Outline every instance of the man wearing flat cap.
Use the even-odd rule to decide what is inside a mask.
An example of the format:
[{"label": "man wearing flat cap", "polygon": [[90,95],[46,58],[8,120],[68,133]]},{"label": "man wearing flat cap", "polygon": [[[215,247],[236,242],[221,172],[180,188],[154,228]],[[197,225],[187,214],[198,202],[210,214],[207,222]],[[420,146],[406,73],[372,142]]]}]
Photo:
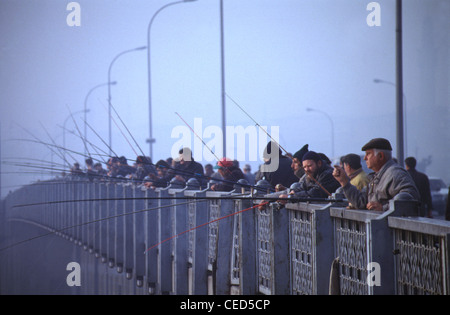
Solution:
[{"label": "man wearing flat cap", "polygon": [[351,204],[358,209],[363,209],[385,211],[389,209],[389,200],[420,200],[420,196],[416,186],[413,180],[406,170],[397,164],[392,159],[392,148],[390,143],[387,139],[381,138],[376,138],[371,140],[361,148],[365,153],[364,159],[368,168],[375,171],[368,175],[369,181],[368,187],[360,191],[354,186],[350,182],[349,178],[341,167],[335,166],[333,175],[343,188],[344,193]]}]

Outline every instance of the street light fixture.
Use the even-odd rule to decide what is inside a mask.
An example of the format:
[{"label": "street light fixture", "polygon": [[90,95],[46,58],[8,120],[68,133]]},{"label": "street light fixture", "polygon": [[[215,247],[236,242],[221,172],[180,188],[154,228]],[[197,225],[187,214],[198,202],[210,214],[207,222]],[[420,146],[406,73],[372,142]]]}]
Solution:
[{"label": "street light fixture", "polygon": [[152,160],[153,158],[153,144],[155,140],[152,133],[152,102],[151,95],[152,97],[151,90],[151,60],[150,37],[150,33],[153,22],[156,17],[161,11],[170,6],[182,3],[189,2],[193,2],[198,0],[183,0],[181,1],[177,1],[169,3],[163,6],[155,12],[150,21],[148,27],[147,31],[147,35],[148,45],[147,43],[148,51],[148,91],[149,113],[149,139],[147,139],[147,143],[149,143],[149,155]]},{"label": "street light fixture", "polygon": [[335,158],[334,153],[334,123],[330,115],[323,111],[311,108],[308,108],[305,110],[310,111],[315,111],[324,114],[329,120],[331,124],[331,141],[332,145],[331,156],[332,154],[331,158]]},{"label": "street light fixture", "polygon": [[143,46],[137,48],[126,50],[118,54],[111,62],[108,71],[108,108],[109,122],[108,126],[109,134],[109,153],[111,156],[112,152],[111,150],[112,146],[112,136],[111,131],[112,133],[111,124],[111,117],[112,119],[111,108],[112,105],[111,100],[111,84],[112,86],[111,77],[111,70],[112,66],[117,59],[121,56],[127,53],[143,50],[147,48],[147,46]]}]

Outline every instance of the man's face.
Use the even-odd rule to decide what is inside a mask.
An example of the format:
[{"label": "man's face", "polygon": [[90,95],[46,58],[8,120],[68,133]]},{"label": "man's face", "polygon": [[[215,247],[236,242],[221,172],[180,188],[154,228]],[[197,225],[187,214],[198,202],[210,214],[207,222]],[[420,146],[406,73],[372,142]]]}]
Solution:
[{"label": "man's face", "polygon": [[294,171],[294,172],[298,170],[302,167],[302,163],[296,158],[295,158],[292,160],[291,167]]},{"label": "man's face", "polygon": [[343,163],[343,167],[345,172],[346,172],[347,175],[350,175],[351,173],[351,169],[348,163]]},{"label": "man's face", "polygon": [[184,164],[190,162],[191,160],[191,158],[190,153],[186,153],[184,152],[180,154],[179,155],[179,162],[180,164]]},{"label": "man's face", "polygon": [[305,160],[302,164],[306,174],[309,176],[315,177],[315,176],[320,165],[319,166],[320,161],[318,162],[313,161],[315,160]]},{"label": "man's face", "polygon": [[364,160],[366,161],[366,164],[368,168],[376,172],[380,169],[381,169],[382,164],[382,160],[381,153],[375,154],[375,150],[373,149],[367,149],[365,152]]}]

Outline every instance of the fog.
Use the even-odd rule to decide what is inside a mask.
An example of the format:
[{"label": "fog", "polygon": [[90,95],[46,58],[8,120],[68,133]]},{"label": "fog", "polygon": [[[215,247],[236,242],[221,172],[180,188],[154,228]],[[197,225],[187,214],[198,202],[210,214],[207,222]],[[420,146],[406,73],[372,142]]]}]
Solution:
[{"label": "fog", "polygon": [[[369,0],[223,0],[223,60],[221,53],[221,22],[220,0],[202,0],[181,2],[168,6],[158,13],[151,27],[150,46],[143,50],[132,50],[148,45],[147,30],[152,16],[171,1],[153,0],[78,0],[79,10],[69,7],[70,0],[1,0],[0,5],[0,76],[1,196],[24,185],[52,177],[51,168],[58,173],[65,167],[61,156],[39,141],[64,147],[67,161],[84,164],[86,150],[80,134],[106,153],[109,133],[108,95],[108,71],[111,66],[111,80],[118,83],[110,86],[111,103],[121,119],[113,113],[111,147],[116,153],[132,160],[142,151],[149,156],[149,89],[148,48],[150,52],[151,97],[153,144],[153,162],[167,158],[180,144],[191,143],[196,158],[201,164],[216,163],[208,148],[217,153],[221,148],[217,132],[222,130],[222,83],[225,88],[225,125],[257,133],[256,140],[248,136],[244,145],[235,137],[227,137],[226,155],[256,169],[262,160],[254,158],[254,150],[260,151],[269,140],[256,124],[267,127],[267,131],[277,137],[281,146],[293,154],[307,143],[310,149],[335,158],[348,153],[361,153],[361,147],[372,138],[381,137],[389,139],[396,154],[395,19],[395,0],[376,1],[379,7],[376,18],[381,24],[369,26],[374,9],[368,9]],[[409,0],[403,2],[403,78],[405,139],[404,156],[417,157],[419,170],[450,183],[450,131],[450,0]],[[205,147],[175,112],[179,114],[209,146]],[[92,127],[86,129],[83,112],[87,106],[86,121]]]}]

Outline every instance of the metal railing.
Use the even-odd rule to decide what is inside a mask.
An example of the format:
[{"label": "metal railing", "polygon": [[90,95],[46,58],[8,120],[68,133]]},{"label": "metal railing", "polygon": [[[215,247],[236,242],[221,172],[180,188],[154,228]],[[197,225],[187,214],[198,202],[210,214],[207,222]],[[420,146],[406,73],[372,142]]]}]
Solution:
[{"label": "metal railing", "polygon": [[[58,181],[38,182],[11,193],[3,202],[1,214],[0,294],[175,294],[179,295],[234,294],[248,295],[252,294],[320,294],[449,294],[449,246],[450,222],[417,217],[417,204],[409,202],[391,201],[389,212],[378,212],[346,209],[345,205],[325,201],[321,203],[289,203],[284,207],[277,203],[257,207],[265,196],[242,191],[220,192],[171,187],[153,190],[131,182]],[[71,271],[66,268],[71,261],[80,265],[80,286],[71,286],[68,278]]]}]

